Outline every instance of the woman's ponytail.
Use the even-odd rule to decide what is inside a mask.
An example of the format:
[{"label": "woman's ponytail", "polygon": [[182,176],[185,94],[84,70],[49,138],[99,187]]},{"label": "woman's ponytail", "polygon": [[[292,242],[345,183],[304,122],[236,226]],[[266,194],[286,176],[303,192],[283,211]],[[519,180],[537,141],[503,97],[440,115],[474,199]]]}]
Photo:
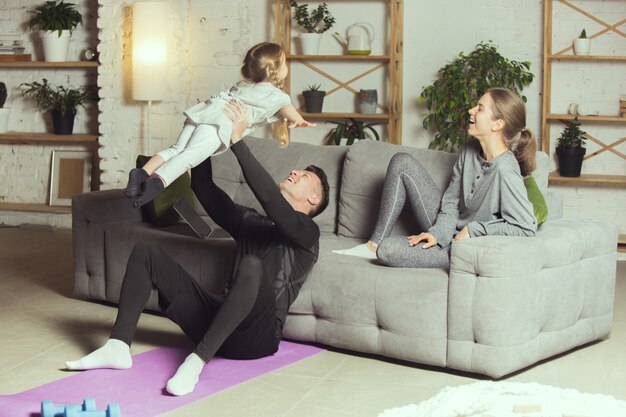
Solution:
[{"label": "woman's ponytail", "polygon": [[515,147],[514,154],[520,167],[521,175],[525,177],[531,174],[536,169],[536,156],[537,148],[535,136],[531,130],[525,127],[520,133],[520,138],[516,148]]}]

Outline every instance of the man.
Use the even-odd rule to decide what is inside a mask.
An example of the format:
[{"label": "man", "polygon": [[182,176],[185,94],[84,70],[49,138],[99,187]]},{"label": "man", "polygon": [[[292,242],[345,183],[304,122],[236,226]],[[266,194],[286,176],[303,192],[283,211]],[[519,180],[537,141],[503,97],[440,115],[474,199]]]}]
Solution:
[{"label": "man", "polygon": [[224,294],[211,294],[200,288],[196,281],[160,248],[138,242],[130,255],[121,291],[117,318],[110,337],[105,345],[80,360],[66,362],[67,369],[78,370],[101,368],[125,369],[131,367],[130,344],[141,313],[153,287],[158,290],[160,307],[197,346],[167,383],[166,390],[173,395],[184,395],[193,391],[204,366],[216,353],[228,358],[251,359],[271,355],[277,351],[288,309],[318,257],[320,231],[312,218],[328,206],[329,188],[325,173],[314,165],[302,170],[292,170],[289,176],[277,186],[240,139],[247,126],[248,108],[234,101],[226,112],[234,123],[231,149],[239,163],[246,181],[268,215],[264,216],[250,208],[238,205],[213,182],[210,158],[192,170],[192,187],[202,205],[215,222],[230,233],[237,243],[233,269]]}]

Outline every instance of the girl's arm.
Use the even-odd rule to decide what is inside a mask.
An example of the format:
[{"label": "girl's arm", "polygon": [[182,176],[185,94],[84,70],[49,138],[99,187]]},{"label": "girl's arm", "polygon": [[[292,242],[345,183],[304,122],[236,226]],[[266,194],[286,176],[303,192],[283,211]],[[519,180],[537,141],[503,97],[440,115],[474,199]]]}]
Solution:
[{"label": "girl's arm", "polygon": [[314,127],[318,126],[314,123],[311,123],[303,119],[294,106],[290,104],[280,107],[279,114],[288,119],[292,123],[287,127],[291,128],[308,127]]}]

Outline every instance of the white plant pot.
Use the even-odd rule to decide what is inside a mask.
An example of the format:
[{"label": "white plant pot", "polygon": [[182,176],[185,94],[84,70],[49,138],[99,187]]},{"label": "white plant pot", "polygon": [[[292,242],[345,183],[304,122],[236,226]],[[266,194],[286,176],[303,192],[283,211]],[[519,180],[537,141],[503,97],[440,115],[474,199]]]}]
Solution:
[{"label": "white plant pot", "polygon": [[315,33],[301,33],[300,36],[302,51],[303,55],[315,55],[319,54],[319,49],[321,34]]},{"label": "white plant pot", "polygon": [[59,36],[57,31],[39,31],[44,53],[44,60],[50,62],[60,62],[67,61],[67,56],[71,32],[68,30],[63,30],[60,37]]},{"label": "white plant pot", "polygon": [[0,133],[6,133],[8,130],[8,125],[10,112],[10,108],[0,108]]},{"label": "white plant pot", "polygon": [[575,55],[577,55],[586,56],[590,54],[590,47],[591,43],[589,38],[578,38],[574,40],[574,51]]}]

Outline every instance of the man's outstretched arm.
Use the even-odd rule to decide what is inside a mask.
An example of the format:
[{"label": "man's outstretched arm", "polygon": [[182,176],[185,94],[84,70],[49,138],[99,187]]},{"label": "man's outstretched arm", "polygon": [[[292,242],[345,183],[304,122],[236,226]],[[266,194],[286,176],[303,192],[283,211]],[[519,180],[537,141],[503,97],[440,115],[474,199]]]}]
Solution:
[{"label": "man's outstretched arm", "polygon": [[264,209],[268,217],[274,222],[284,235],[294,242],[304,247],[310,247],[319,240],[319,229],[309,216],[295,210],[283,196],[274,180],[255,158],[242,140],[244,131],[247,125],[247,114],[248,108],[237,103],[233,103],[231,107],[232,114],[227,114],[233,121],[233,130],[231,135],[232,149],[241,167],[243,175],[255,196]]}]

